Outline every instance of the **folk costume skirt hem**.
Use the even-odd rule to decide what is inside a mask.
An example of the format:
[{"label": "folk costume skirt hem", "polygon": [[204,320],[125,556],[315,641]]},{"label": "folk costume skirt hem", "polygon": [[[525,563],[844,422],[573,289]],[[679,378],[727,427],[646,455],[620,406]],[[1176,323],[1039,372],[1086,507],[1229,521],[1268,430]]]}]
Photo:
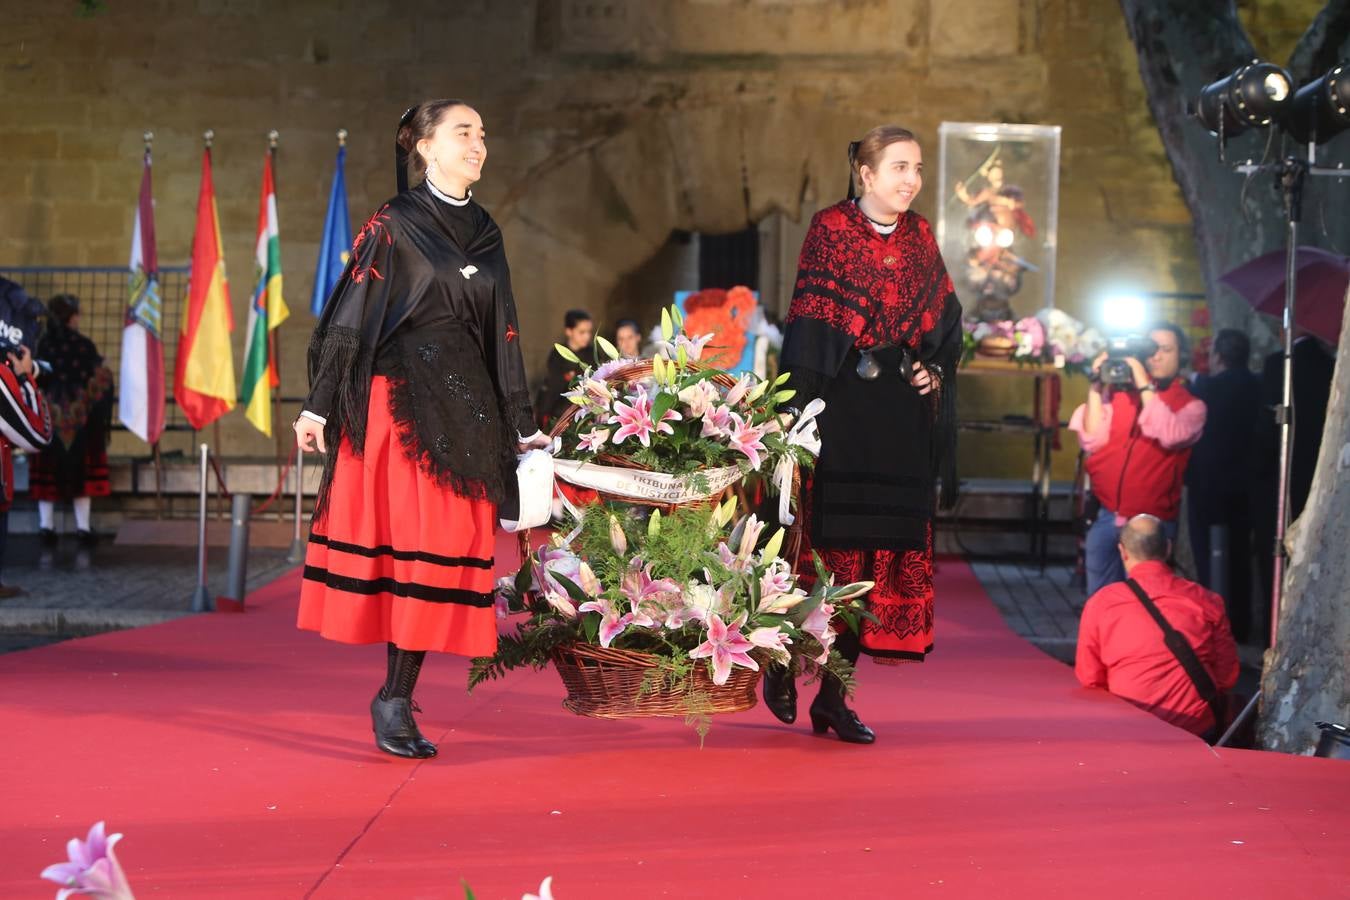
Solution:
[{"label": "folk costume skirt hem", "polygon": [[493,598],[496,507],[491,501],[464,497],[436,483],[403,449],[399,425],[390,414],[388,379],[377,375],[371,386],[365,451],[359,458],[345,438],[339,450],[329,502],[323,517],[311,523],[297,626],[336,641],[355,644],[389,642],[403,649],[447,652],[469,656],[493,655],[497,647],[497,626]]}]

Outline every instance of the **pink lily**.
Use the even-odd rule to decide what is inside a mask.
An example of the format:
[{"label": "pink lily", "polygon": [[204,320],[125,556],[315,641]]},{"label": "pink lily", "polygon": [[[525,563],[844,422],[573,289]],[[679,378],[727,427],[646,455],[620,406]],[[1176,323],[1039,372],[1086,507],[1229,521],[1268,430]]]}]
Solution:
[{"label": "pink lily", "polygon": [[610,429],[594,428],[580,436],[579,449],[588,452],[599,452],[609,440],[611,433]]},{"label": "pink lily", "polygon": [[504,577],[497,580],[494,590],[494,607],[497,619],[504,619],[508,617],[510,612],[509,603],[515,592],[514,578]]},{"label": "pink lily", "polygon": [[625,597],[635,604],[654,599],[659,599],[669,595],[679,595],[680,587],[674,580],[667,578],[653,579],[650,565],[644,566],[640,558],[634,558],[630,563],[627,571],[623,577],[620,590]]},{"label": "pink lily", "polygon": [[100,821],[91,828],[85,841],[73,837],[67,844],[68,862],[49,866],[41,872],[41,877],[64,886],[57,894],[57,900],[63,900],[74,895],[83,895],[105,900],[135,900],[124,873],[114,853],[114,845],[123,838],[120,833],[105,837],[105,823]]},{"label": "pink lily", "polygon": [[802,590],[792,589],[788,591],[762,595],[756,612],[770,614],[784,614],[808,598]]},{"label": "pink lily", "polygon": [[733,665],[737,665],[757,671],[759,667],[756,661],[746,653],[754,647],[739,630],[745,624],[745,614],[741,615],[729,625],[723,621],[719,615],[713,614],[708,624],[707,639],[688,654],[692,659],[711,658],[713,663],[713,680],[716,685],[725,685],[730,676]]},{"label": "pink lily", "polygon": [[681,401],[686,404],[690,415],[695,418],[704,416],[713,406],[719,397],[716,387],[710,381],[705,379],[694,384],[679,392],[678,396]]},{"label": "pink lily", "polygon": [[775,659],[785,664],[791,660],[790,652],[785,648],[793,642],[778,626],[767,626],[754,629],[747,634],[747,639],[752,645],[768,650]]},{"label": "pink lily", "polygon": [[636,437],[644,447],[650,447],[650,437],[653,432],[669,434],[673,434],[673,428],[668,422],[682,420],[682,415],[673,409],[666,412],[659,423],[652,420],[653,405],[652,400],[645,387],[639,385],[637,393],[626,398],[630,402],[614,401],[614,414],[607,419],[608,423],[621,426],[613,435],[613,443],[620,444],[629,437]]},{"label": "pink lily", "polygon": [[767,449],[761,440],[767,430],[762,426],[754,426],[749,424],[739,415],[732,413],[730,417],[732,424],[728,437],[729,447],[746,455],[752,467],[757,470],[763,461],[759,453]]},{"label": "pink lily", "polygon": [[752,377],[748,374],[742,374],[737,382],[728,392],[724,400],[728,406],[734,406],[740,402],[746,395],[752,387]]},{"label": "pink lily", "polygon": [[741,519],[733,529],[729,539],[731,543],[737,545],[737,558],[747,561],[753,554],[766,523],[760,521],[754,513]]},{"label": "pink lily", "polygon": [[802,631],[815,637],[822,646],[822,652],[814,661],[822,665],[826,663],[837,634],[831,628],[831,621],[836,611],[834,605],[827,603],[823,603],[810,613],[800,626]]},{"label": "pink lily", "polygon": [[710,408],[704,413],[702,422],[701,437],[708,438],[719,438],[727,435],[732,425],[732,414],[727,406],[719,405]]},{"label": "pink lily", "polygon": [[598,634],[601,647],[608,648],[613,640],[623,632],[633,619],[630,613],[621,615],[610,600],[604,597],[581,604],[578,612],[596,612],[602,616]]}]

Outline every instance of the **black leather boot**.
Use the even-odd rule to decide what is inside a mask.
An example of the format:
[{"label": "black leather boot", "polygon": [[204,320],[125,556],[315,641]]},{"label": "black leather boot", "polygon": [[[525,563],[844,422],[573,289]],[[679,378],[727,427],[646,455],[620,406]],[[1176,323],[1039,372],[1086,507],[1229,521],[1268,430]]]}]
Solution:
[{"label": "black leather boot", "polygon": [[[841,741],[862,744],[872,744],[875,740],[875,733],[859,719],[856,712],[846,706],[844,685],[831,675],[825,674],[822,678],[818,695],[811,705],[809,712],[814,733],[821,734],[832,728]],[[835,648],[848,662],[857,663],[861,648],[858,636],[850,631],[845,631],[836,638]]]},{"label": "black leather boot", "polygon": [[425,655],[425,651],[405,651],[390,643],[388,647],[388,659],[386,683],[372,701],[371,708],[373,730],[377,747],[387,753],[406,758],[429,758],[437,755],[436,745],[422,736],[411,713],[421,710],[411,698]]},{"label": "black leather boot", "polygon": [[787,666],[771,664],[765,667],[763,675],[763,695],[766,706],[777,719],[786,724],[791,724],[796,721],[798,696],[795,680]]}]

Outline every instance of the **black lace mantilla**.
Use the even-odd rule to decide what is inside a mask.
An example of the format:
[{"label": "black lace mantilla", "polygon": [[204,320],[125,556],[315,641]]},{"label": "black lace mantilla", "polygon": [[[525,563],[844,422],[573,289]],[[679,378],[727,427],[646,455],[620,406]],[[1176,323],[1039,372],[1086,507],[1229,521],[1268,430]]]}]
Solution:
[{"label": "black lace mantilla", "polygon": [[409,334],[400,339],[396,366],[388,373],[391,381],[390,414],[399,427],[403,449],[436,482],[466,497],[489,500],[500,505],[515,494],[516,412],[513,398],[499,398],[483,362],[478,344],[466,331],[446,330],[431,334]]}]

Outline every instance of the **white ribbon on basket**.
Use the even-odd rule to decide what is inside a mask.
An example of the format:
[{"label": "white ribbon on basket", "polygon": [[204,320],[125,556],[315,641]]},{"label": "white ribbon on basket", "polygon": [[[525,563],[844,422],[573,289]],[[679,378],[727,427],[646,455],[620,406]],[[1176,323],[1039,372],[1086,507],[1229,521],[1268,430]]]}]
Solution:
[{"label": "white ribbon on basket", "polygon": [[696,486],[692,475],[677,475],[604,465],[590,462],[559,458],[554,460],[554,473],[556,477],[576,486],[632,499],[675,504],[710,499],[743,478],[741,470],[735,466],[707,469],[700,471],[705,486]]},{"label": "white ribbon on basket", "polygon": [[[821,448],[821,441],[815,419],[825,409],[825,402],[818,398],[811,401],[801,413],[793,426],[787,433],[786,440],[789,447],[801,447],[814,456],[818,456]],[[779,495],[779,522],[784,525],[793,525],[795,517],[791,510],[792,488],[797,466],[795,455],[789,451],[780,458],[775,468],[773,479]]]}]

